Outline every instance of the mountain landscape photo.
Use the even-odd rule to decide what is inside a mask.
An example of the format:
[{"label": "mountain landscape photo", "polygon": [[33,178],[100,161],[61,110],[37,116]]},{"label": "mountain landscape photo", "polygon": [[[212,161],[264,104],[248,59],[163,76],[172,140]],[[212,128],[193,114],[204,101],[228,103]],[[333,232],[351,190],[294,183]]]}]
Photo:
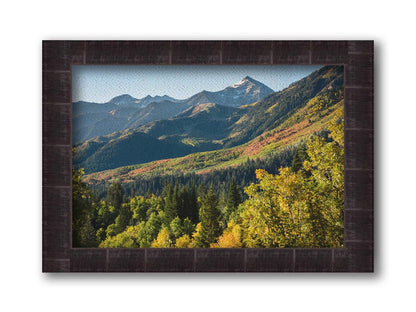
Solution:
[{"label": "mountain landscape photo", "polygon": [[[72,105],[73,179],[73,247],[128,248],[221,248],[343,247],[344,142],[343,123],[344,91],[344,66],[301,67],[295,66],[260,68],[242,66],[237,69],[205,72],[201,69],[194,70],[181,68],[175,73],[157,68],[158,72],[117,81],[110,80],[101,82],[105,77],[84,73],[85,77],[91,76],[90,98],[80,98]],[[98,96],[110,91],[112,85],[115,93],[109,100],[101,101]],[[131,86],[129,90],[122,89],[127,85]]]}]

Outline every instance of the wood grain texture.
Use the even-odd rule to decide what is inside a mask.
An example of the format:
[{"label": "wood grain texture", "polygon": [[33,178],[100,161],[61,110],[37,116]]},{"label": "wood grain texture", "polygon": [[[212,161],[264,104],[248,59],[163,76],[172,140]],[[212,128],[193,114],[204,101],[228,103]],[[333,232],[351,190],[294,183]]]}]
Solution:
[{"label": "wood grain texture", "polygon": [[374,189],[374,172],[371,170],[354,170],[345,172],[345,179],[344,186],[345,190],[344,209],[347,210],[351,209],[356,210],[373,210],[374,202],[373,187]]},{"label": "wood grain texture", "polygon": [[68,251],[70,247],[71,233],[71,214],[71,188],[42,187],[42,201],[43,207],[53,207],[53,209],[43,209],[42,216],[43,223],[42,230],[42,251],[44,259],[51,259],[55,258],[60,259],[64,259],[68,258]]},{"label": "wood grain texture", "polygon": [[224,41],[222,44],[222,64],[251,64],[260,65],[271,64],[271,60],[272,42],[268,41]]},{"label": "wood grain texture", "polygon": [[53,104],[47,104],[42,107],[43,124],[42,122],[42,140],[44,144],[53,145],[71,145],[71,135],[72,113],[71,111],[72,107],[70,104],[57,105]]},{"label": "wood grain texture", "polygon": [[70,146],[52,145],[44,145],[43,148],[42,162],[43,182],[43,186],[47,186],[70,187],[72,178],[71,171],[72,154]]},{"label": "wood grain texture", "polygon": [[106,65],[110,64],[115,65],[153,65],[151,64],[166,65],[170,63],[170,41],[88,41],[86,44],[86,64]]},{"label": "wood grain texture", "polygon": [[294,249],[259,249],[246,249],[246,272],[294,272]]},{"label": "wood grain texture", "polygon": [[108,257],[107,272],[144,272],[146,268],[145,261],[145,255],[146,251],[143,249],[108,249]]},{"label": "wood grain texture", "polygon": [[345,91],[345,95],[344,99],[345,103],[344,117],[345,121],[345,129],[374,129],[374,125],[373,114],[374,108],[373,103],[374,93],[372,88],[350,88]]},{"label": "wood grain texture", "polygon": [[372,170],[374,167],[374,161],[373,163],[374,155],[374,148],[373,144],[374,138],[374,130],[350,130],[346,129],[344,133],[345,133],[345,150],[344,154],[345,160],[345,169],[359,169]]},{"label": "wood grain texture", "polygon": [[[373,146],[374,136],[374,43],[369,41],[164,41],[44,41],[42,46],[43,160],[43,183],[43,227],[42,236],[43,272],[287,272],[374,272],[374,150]],[[71,66],[82,64],[96,65],[213,64],[254,64],[258,65],[275,64],[343,64],[345,70],[345,248],[337,249],[159,249],[71,249]]]},{"label": "wood grain texture", "polygon": [[80,248],[76,249],[70,249],[70,272],[108,272],[108,250],[104,249],[94,248],[96,249],[84,248]]},{"label": "wood grain texture", "polygon": [[370,210],[345,210],[345,219],[344,223],[345,229],[345,234],[344,238],[345,242],[359,241],[363,241],[368,242],[373,241],[374,229],[373,230],[374,219],[374,212]]},{"label": "wood grain texture", "polygon": [[345,69],[346,73],[345,78],[345,87],[350,88],[350,87],[359,88],[373,88],[374,78],[374,66],[373,64],[374,58],[373,54],[349,54]]},{"label": "wood grain texture", "polygon": [[50,71],[43,71],[42,78],[42,85],[43,91],[42,95],[43,103],[65,103],[70,104],[71,94],[71,77],[70,72]]},{"label": "wood grain texture", "polygon": [[42,46],[42,69],[45,71],[69,71],[71,65],[79,64],[80,65],[84,63],[84,49],[85,41],[43,41]]},{"label": "wood grain texture", "polygon": [[350,242],[346,244],[344,249],[334,249],[333,266],[333,272],[360,272],[365,273],[374,272],[374,250],[372,242]]},{"label": "wood grain texture", "polygon": [[324,65],[329,64],[346,64],[348,57],[348,41],[312,41],[311,46],[311,64],[322,64]]},{"label": "wood grain texture", "polygon": [[214,248],[210,249],[209,248],[205,249],[196,249],[196,261],[195,272],[245,272],[245,260],[244,249],[220,249]]},{"label": "wood grain texture", "polygon": [[374,54],[374,41],[370,40],[361,40],[359,41],[348,41],[348,53],[351,54]]},{"label": "wood grain texture", "polygon": [[332,265],[332,249],[320,249],[318,248],[314,249],[310,249],[295,249],[295,272],[330,272],[333,270]]},{"label": "wood grain texture", "polygon": [[194,65],[198,64],[207,65],[217,65],[221,64],[221,41],[207,41],[202,43],[197,41],[172,41],[172,64],[190,64]]},{"label": "wood grain texture", "polygon": [[194,272],[194,249],[156,249],[150,248],[146,250],[146,272]]},{"label": "wood grain texture", "polygon": [[273,58],[272,63],[275,64],[286,65],[291,64],[295,65],[308,64],[310,63],[310,55],[311,41],[274,41],[273,44],[273,52],[272,56]]},{"label": "wood grain texture", "polygon": [[53,258],[55,259],[49,259],[44,257],[42,263],[42,272],[47,273],[61,273],[70,272],[70,260],[68,259],[59,259]]}]

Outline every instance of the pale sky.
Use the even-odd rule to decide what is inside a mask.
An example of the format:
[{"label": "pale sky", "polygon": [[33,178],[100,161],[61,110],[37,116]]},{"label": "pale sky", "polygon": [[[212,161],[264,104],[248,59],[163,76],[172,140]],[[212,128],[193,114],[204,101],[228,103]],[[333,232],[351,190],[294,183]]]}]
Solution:
[{"label": "pale sky", "polygon": [[276,91],[280,91],[292,83],[323,67],[318,65],[268,65],[264,66],[248,65],[229,66],[225,65],[214,66],[210,65],[137,65],[119,65],[115,66],[111,65],[97,66],[79,65],[72,67],[72,101],[75,102],[80,100],[101,103],[109,101],[114,97],[123,94],[128,94],[139,99],[149,95],[167,95],[179,99],[185,99],[203,90],[212,91],[218,91],[241,80],[247,75],[261,82]]}]

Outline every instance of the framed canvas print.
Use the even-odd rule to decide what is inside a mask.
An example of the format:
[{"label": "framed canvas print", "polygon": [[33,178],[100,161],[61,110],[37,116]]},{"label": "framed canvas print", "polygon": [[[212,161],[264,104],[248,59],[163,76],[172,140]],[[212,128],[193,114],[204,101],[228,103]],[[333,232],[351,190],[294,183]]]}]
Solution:
[{"label": "framed canvas print", "polygon": [[43,41],[43,272],[373,272],[373,41]]}]

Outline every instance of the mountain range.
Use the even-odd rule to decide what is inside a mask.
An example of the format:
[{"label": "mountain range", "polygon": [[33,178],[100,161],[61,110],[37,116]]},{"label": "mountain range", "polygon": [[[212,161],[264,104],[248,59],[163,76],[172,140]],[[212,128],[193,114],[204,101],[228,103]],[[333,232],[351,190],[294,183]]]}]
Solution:
[{"label": "mountain range", "polygon": [[177,115],[190,107],[200,104],[205,104],[210,103],[230,107],[237,107],[259,101],[265,96],[274,92],[272,89],[250,77],[246,76],[239,82],[217,92],[212,92],[204,90],[186,99],[178,100],[166,95],[153,97],[149,95],[141,99],[137,99],[127,94],[120,95],[105,103],[96,103],[81,101],[73,102],[73,143],[76,144],[88,139],[113,133],[114,132],[134,128],[152,121],[159,120],[168,119]]},{"label": "mountain range", "polygon": [[[140,178],[139,174],[166,174],[179,171],[201,173],[229,166],[237,166],[250,157],[258,158],[267,157],[281,149],[297,144],[311,134],[324,130],[329,117],[343,105],[343,66],[326,66],[306,77],[296,82],[280,92],[274,92],[266,86],[247,76],[238,83],[217,92],[203,91],[185,100],[180,100],[164,97],[148,99],[148,102],[123,95],[103,104],[92,103],[90,107],[84,102],[74,103],[74,110],[78,109],[78,119],[102,115],[103,119],[95,118],[96,122],[90,124],[96,133],[104,129],[112,133],[94,137],[77,144],[73,161],[74,165],[83,167],[88,175],[87,181],[97,183],[110,176],[115,179],[122,178],[128,180]],[[111,131],[118,127],[123,129]]]}]

